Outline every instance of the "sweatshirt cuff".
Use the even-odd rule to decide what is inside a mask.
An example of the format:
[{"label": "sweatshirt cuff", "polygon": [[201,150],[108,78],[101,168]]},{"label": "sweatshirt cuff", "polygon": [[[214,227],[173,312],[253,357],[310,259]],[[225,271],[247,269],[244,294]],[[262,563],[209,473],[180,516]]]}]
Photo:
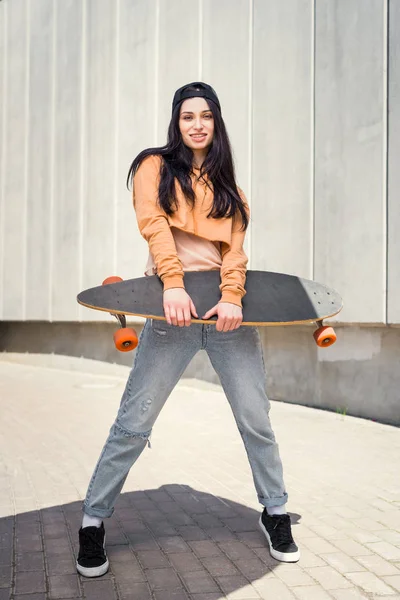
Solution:
[{"label": "sweatshirt cuff", "polygon": [[242,299],[241,295],[238,294],[231,291],[223,291],[222,294],[221,298],[219,302],[225,302],[234,304],[240,307],[242,307]]},{"label": "sweatshirt cuff", "polygon": [[170,276],[165,276],[163,279],[163,290],[165,291],[172,288],[185,288],[183,281],[183,276],[181,275],[174,275]]}]

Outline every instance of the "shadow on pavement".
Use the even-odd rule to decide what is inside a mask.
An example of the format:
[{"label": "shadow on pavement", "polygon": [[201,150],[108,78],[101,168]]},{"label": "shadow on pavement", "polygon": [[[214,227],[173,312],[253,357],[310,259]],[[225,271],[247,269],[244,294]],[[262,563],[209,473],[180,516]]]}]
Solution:
[{"label": "shadow on pavement", "polygon": [[[270,556],[266,541],[258,526],[260,512],[235,502],[196,490],[188,486],[171,484],[159,488],[125,493],[120,496],[113,517],[105,521],[107,551],[110,562],[110,572],[98,579],[87,579],[77,575],[75,567],[79,529],[82,517],[81,501],[0,518],[0,600],[22,598],[22,594],[35,594],[23,597],[35,600],[84,598],[96,600],[218,600],[239,589],[242,600],[262,597],[262,590],[268,586],[268,576],[279,563]],[[291,513],[292,525],[297,524],[301,516]],[[296,526],[292,530],[296,538]]]}]

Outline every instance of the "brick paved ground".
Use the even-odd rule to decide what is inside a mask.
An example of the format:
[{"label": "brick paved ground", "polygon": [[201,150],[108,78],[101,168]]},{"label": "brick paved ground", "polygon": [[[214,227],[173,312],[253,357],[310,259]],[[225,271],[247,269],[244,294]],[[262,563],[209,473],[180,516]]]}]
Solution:
[{"label": "brick paved ground", "polygon": [[226,400],[218,387],[186,380],[177,387],[161,415],[152,436],[152,449],[146,449],[127,481],[114,517],[106,522],[108,551],[111,565],[108,575],[93,581],[76,575],[77,530],[81,521],[81,504],[90,476],[117,409],[128,371],[125,367],[59,357],[2,356],[0,364],[0,600],[36,600],[85,598],[89,600],[251,600],[255,599],[348,600],[371,598],[400,599],[400,432],[396,428],[336,414],[283,403],[272,403],[271,416],[283,460],[294,534],[303,554],[298,564],[284,565],[271,559],[256,524],[259,512],[247,459]]}]

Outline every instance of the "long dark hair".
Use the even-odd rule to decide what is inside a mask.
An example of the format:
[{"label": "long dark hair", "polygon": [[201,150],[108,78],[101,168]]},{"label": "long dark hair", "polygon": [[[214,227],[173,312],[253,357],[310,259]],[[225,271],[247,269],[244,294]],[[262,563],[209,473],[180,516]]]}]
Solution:
[{"label": "long dark hair", "polygon": [[[226,218],[235,216],[239,210],[242,221],[242,229],[246,231],[249,220],[244,203],[239,194],[235,179],[235,173],[230,142],[221,113],[216,103],[211,100],[206,99],[214,118],[214,132],[212,144],[200,170],[199,178],[207,176],[214,194],[213,205],[207,217],[220,218]],[[179,126],[180,110],[182,101],[173,110],[171,121],[169,125],[167,144],[161,147],[146,149],[139,153],[130,166],[127,179],[127,186],[133,183],[133,178],[142,161],[147,157],[153,155],[158,155],[162,157],[158,200],[161,207],[167,215],[172,215],[178,207],[175,184],[177,179],[188,202],[193,206],[195,201],[195,196],[190,176],[193,166],[193,151],[183,143]]]}]

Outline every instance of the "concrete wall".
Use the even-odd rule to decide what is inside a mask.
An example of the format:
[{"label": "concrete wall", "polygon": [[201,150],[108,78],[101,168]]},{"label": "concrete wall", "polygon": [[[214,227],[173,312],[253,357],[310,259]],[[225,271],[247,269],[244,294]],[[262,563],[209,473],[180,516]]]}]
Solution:
[{"label": "concrete wall", "polygon": [[[165,142],[173,91],[184,83],[200,79],[216,87],[234,149],[239,183],[247,195],[253,212],[246,242],[250,268],[288,272],[325,283],[341,292],[346,307],[333,321],[342,323],[338,345],[325,350],[324,364],[342,363],[361,374],[360,361],[350,362],[359,349],[359,327],[373,326],[374,335],[397,337],[400,330],[387,328],[400,323],[400,212],[398,208],[400,181],[396,162],[400,147],[400,6],[395,0],[138,0],[0,0],[0,318],[6,323],[70,323],[73,331],[76,323],[110,322],[110,316],[77,306],[76,294],[82,289],[96,285],[112,273],[128,278],[142,275],[148,247],[138,233],[130,195],[124,184],[130,161],[143,148]],[[314,390],[312,402],[330,406],[337,389],[333,379],[323,393]],[[282,364],[292,365],[284,331],[274,338]],[[373,395],[392,394],[391,377],[381,377]],[[305,401],[287,375],[286,400]],[[314,356],[307,376],[329,378]],[[346,377],[349,402],[358,407],[353,386]],[[388,360],[381,344],[377,366]],[[400,391],[393,406],[400,413]],[[300,356],[304,349],[300,343],[294,346]],[[291,333],[292,339],[300,341],[299,334]],[[76,352],[71,337],[70,352]]]},{"label": "concrete wall", "polygon": [[[270,327],[260,328],[263,343],[267,377],[267,393],[271,399],[327,409],[345,415],[352,415],[400,426],[399,394],[400,328],[393,327],[347,326],[336,326],[339,342],[328,349],[319,349],[312,339],[313,326]],[[135,352],[120,353],[114,347],[112,337],[116,325],[105,323],[60,323],[0,323],[0,352],[15,353],[48,354],[80,356],[110,363],[132,366]],[[201,379],[214,383],[220,383],[206,353],[203,349],[194,358],[182,376]],[[142,325],[135,325],[139,335]]]}]

